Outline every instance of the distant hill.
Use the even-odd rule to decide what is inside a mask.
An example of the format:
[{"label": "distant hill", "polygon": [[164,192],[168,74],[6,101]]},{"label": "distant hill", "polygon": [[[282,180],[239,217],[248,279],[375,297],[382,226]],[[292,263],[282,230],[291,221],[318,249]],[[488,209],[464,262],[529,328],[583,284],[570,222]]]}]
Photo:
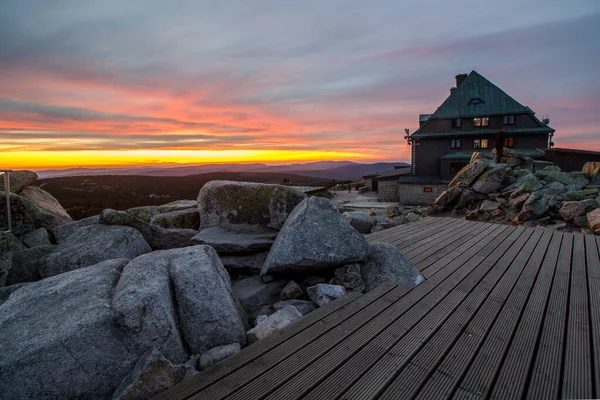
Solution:
[{"label": "distant hill", "polygon": [[159,205],[178,200],[196,199],[199,191],[204,184],[212,180],[228,180],[282,184],[285,177],[291,184],[304,185],[323,185],[329,182],[315,177],[303,176],[287,173],[235,172],[213,172],[205,174],[192,175],[181,177],[164,177],[129,175],[75,176],[46,179],[38,179],[34,184],[53,194],[74,220],[98,214],[104,209],[109,208],[121,210],[139,206],[152,205]]},{"label": "distant hill", "polygon": [[331,180],[351,180],[356,181],[361,179],[363,175],[382,172],[393,169],[397,165],[409,165],[401,162],[391,163],[380,163],[366,164],[347,161],[320,161],[308,163],[280,165],[270,165],[259,163],[239,164],[208,164],[192,166],[115,168],[76,168],[61,170],[48,170],[36,171],[41,179],[62,177],[116,175],[125,176],[129,175],[142,176],[173,177],[181,177],[200,174],[213,173],[240,172],[283,173],[308,176]]}]

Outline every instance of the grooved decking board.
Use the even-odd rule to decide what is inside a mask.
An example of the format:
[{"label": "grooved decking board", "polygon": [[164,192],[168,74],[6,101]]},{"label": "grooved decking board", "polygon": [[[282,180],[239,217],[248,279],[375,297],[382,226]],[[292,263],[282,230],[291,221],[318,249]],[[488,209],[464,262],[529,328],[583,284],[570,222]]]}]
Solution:
[{"label": "grooved decking board", "polygon": [[155,397],[156,400],[177,398],[182,399],[190,396],[239,369],[288,340],[300,333],[314,335],[315,328],[321,331],[330,325],[335,327],[335,323],[364,306],[388,293],[395,285],[383,285],[364,295],[350,294],[314,311],[286,328],[244,349],[244,351],[234,355],[206,370],[202,371],[199,375],[171,388]]},{"label": "grooved decking board", "polygon": [[512,338],[513,334],[522,314],[523,308],[528,299],[533,284],[538,274],[543,258],[552,236],[552,231],[545,231],[533,252],[510,297],[504,306],[496,322],[490,331],[482,346],[479,350],[470,367],[460,384],[461,388],[476,395],[485,397],[491,388],[496,373],[500,367],[506,350]]},{"label": "grooved decking board", "polygon": [[425,240],[436,233],[445,228],[453,228],[460,225],[461,221],[460,220],[456,220],[449,223],[441,224],[434,224],[426,229],[420,230],[419,232],[400,238],[389,238],[389,243],[401,248],[406,245]]},{"label": "grooved decking board", "polygon": [[582,234],[574,234],[572,261],[571,286],[566,339],[562,389],[562,398],[594,398],[592,387],[590,342],[588,301],[584,243]]},{"label": "grooved decking board", "polygon": [[391,241],[389,243],[395,245],[400,248],[405,255],[412,257],[431,247],[431,243],[439,243],[460,233],[465,229],[471,228],[467,221],[461,221],[461,223],[438,229],[436,232],[424,239],[417,241],[410,241],[404,245],[400,246]]},{"label": "grooved decking board", "polygon": [[541,325],[544,316],[555,271],[562,237],[561,233],[557,232],[553,236],[539,273],[538,277],[522,317],[521,322],[518,326],[509,349],[505,358],[504,364],[496,380],[491,398],[520,398],[524,393],[531,364],[535,354]]},{"label": "grooved decking board", "polygon": [[541,232],[528,229],[526,233],[527,241],[517,252],[511,263],[508,271],[487,298],[475,316],[469,323],[449,351],[438,364],[432,375],[425,383],[418,394],[418,398],[444,398],[451,395],[461,379],[493,325],[507,300],[513,292],[521,276],[529,258],[541,238]]},{"label": "grooved decking board", "polygon": [[584,235],[585,241],[588,284],[588,289],[590,317],[590,323],[592,338],[591,344],[593,357],[592,359],[593,365],[594,385],[596,397],[600,396],[600,258],[598,246],[593,236],[588,235]]},{"label": "grooved decking board", "polygon": [[[388,349],[412,327],[429,314],[433,322],[447,316],[458,296],[452,299],[448,299],[448,294],[452,295],[451,290],[453,286],[467,278],[479,264],[476,253],[467,260],[456,260],[462,265],[455,274],[442,281],[442,284],[422,297],[415,297],[415,301],[400,308],[407,311],[385,328],[386,318],[382,320],[383,329],[378,329],[379,334],[370,338],[370,342],[361,337],[351,346],[346,343],[323,357],[322,361],[316,368],[314,364],[310,369],[299,375],[279,390],[271,394],[268,398],[273,399],[281,398],[294,399],[304,394],[307,390],[330,372],[341,366],[327,381],[323,382],[315,392],[307,395],[306,399],[317,398],[324,398],[331,399],[335,398],[333,391],[345,387],[354,376],[363,369],[370,359],[381,355]],[[361,350],[350,360],[346,361],[353,353],[351,349]],[[417,289],[406,296],[404,300]],[[327,391],[322,393],[321,388]],[[362,348],[366,342],[367,347]],[[437,304],[439,308],[434,309]],[[475,275],[480,272],[476,271]]]},{"label": "grooved decking board", "polygon": [[558,398],[562,373],[562,362],[564,346],[565,326],[567,311],[571,269],[571,256],[573,240],[573,234],[564,234],[561,246],[553,284],[550,295],[533,369],[531,371],[527,397],[533,399]]},{"label": "grooved decking board", "polygon": [[[389,400],[407,398],[414,396],[457,339],[464,329],[472,319],[463,320],[454,315],[440,330],[419,352],[410,362],[408,366],[397,375],[394,380],[380,398]],[[496,290],[500,287],[505,287],[507,296],[519,274],[512,274],[513,280],[505,278],[511,269],[519,266],[511,263],[532,234],[532,230],[527,230],[519,228],[513,232],[508,240],[502,243],[501,247],[508,245],[504,253],[493,267],[486,278],[497,282],[492,289]],[[473,307],[474,316],[478,313],[484,303],[483,301]]]},{"label": "grooved decking board", "polygon": [[385,237],[386,242],[394,240],[400,240],[403,238],[411,236],[415,236],[425,231],[430,231],[433,229],[438,229],[442,227],[456,223],[456,221],[450,220],[445,220],[434,218],[425,218],[425,219],[412,223],[396,226],[382,231],[367,235],[366,238],[369,242],[378,241]]}]

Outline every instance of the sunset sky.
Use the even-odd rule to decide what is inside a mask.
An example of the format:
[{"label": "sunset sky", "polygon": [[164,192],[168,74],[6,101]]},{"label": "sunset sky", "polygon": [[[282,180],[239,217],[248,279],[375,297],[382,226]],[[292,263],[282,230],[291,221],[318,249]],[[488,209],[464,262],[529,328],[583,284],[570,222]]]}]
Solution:
[{"label": "sunset sky", "polygon": [[454,0],[372,0],[217,0],[211,1],[89,0],[1,0],[0,9],[0,168],[48,168],[82,166],[261,161],[275,162],[327,160],[380,161],[410,161],[410,149],[403,138],[405,128],[417,129],[419,113],[432,113],[448,95],[456,74],[476,70],[540,116],[548,114],[556,131],[555,146],[600,150],[600,1],[596,0]]}]

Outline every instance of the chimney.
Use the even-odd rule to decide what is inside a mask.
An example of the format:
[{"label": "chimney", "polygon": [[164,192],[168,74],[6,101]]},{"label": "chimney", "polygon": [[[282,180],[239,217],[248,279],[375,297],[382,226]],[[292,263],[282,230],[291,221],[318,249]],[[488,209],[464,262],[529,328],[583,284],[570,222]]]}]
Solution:
[{"label": "chimney", "polygon": [[468,75],[466,74],[459,74],[455,76],[456,82],[456,87],[458,88],[462,82],[466,79]]},{"label": "chimney", "polygon": [[456,87],[452,87],[450,90],[450,94],[453,94],[455,92],[457,88]]}]

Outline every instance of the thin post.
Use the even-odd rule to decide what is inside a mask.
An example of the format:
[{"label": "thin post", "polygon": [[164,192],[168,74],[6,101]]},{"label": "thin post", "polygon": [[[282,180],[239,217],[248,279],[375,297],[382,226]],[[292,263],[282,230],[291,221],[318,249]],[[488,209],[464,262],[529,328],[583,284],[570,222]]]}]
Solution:
[{"label": "thin post", "polygon": [[4,184],[6,197],[7,211],[8,228],[8,232],[12,232],[12,219],[11,215],[10,198],[10,189],[11,191],[10,182],[10,172],[12,172],[12,170],[4,170]]}]

